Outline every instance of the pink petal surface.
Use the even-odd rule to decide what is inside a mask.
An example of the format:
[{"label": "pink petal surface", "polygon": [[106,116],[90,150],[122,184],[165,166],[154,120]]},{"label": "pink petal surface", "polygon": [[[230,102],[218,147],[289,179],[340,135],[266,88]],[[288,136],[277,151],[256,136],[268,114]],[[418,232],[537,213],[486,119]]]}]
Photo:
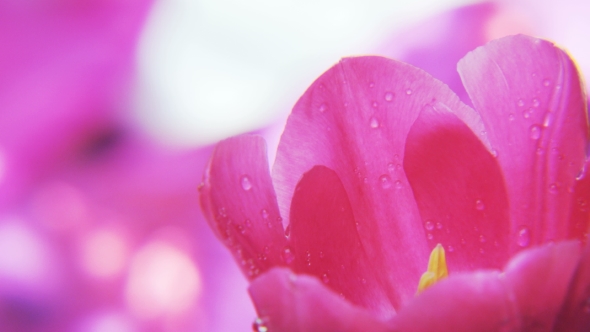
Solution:
[{"label": "pink petal surface", "polygon": [[511,241],[511,250],[515,251],[524,246],[573,237],[581,237],[581,233],[569,234],[570,228],[568,223],[573,202],[573,188],[576,176],[584,164],[588,137],[587,108],[576,68],[565,52],[546,41],[520,35],[496,40],[468,54],[458,65],[459,72],[476,109],[482,115],[492,148],[496,150],[507,186],[510,205]]},{"label": "pink petal surface", "polygon": [[349,332],[358,331],[389,331],[387,324],[377,319],[367,311],[353,306],[348,302],[326,288],[318,279],[302,275],[295,275],[287,269],[272,269],[252,282],[249,291],[257,309],[260,319],[259,324],[265,326],[270,331],[283,331],[287,332],[304,331],[345,331]]},{"label": "pink petal surface", "polygon": [[565,299],[570,281],[574,273],[580,258],[580,245],[578,241],[568,241],[554,245],[550,244],[539,248],[534,248],[516,256],[509,263],[505,268],[504,278],[510,295],[514,297],[514,303],[518,309],[521,329],[528,331],[550,331]]},{"label": "pink petal surface", "polygon": [[411,66],[380,57],[346,58],[322,75],[305,93],[294,108],[280,142],[273,172],[273,178],[282,215],[288,217],[291,199],[297,182],[303,174],[315,165],[324,165],[335,171],[341,180],[350,200],[362,244],[369,257],[381,283],[388,286],[388,295],[395,307],[414,295],[418,280],[428,259],[429,250],[426,241],[415,241],[426,237],[422,222],[409,184],[401,165],[404,158],[406,136],[423,107],[434,102],[439,103],[452,110],[474,130],[479,133],[483,128],[476,114],[463,104],[458,99],[447,87],[424,72]]},{"label": "pink petal surface", "polygon": [[555,325],[555,331],[586,331],[590,330],[590,244],[587,244],[582,254],[573,277],[570,283],[567,295]]},{"label": "pink petal surface", "polygon": [[492,271],[477,271],[472,273],[452,275],[422,293],[401,310],[394,320],[396,330],[405,331],[551,331],[553,322],[564,300],[568,285],[580,256],[580,247],[578,242],[564,242],[554,245],[548,245],[524,251],[510,262],[503,273]]},{"label": "pink petal surface", "polygon": [[274,266],[285,265],[281,255],[285,247],[286,241],[270,176],[265,143],[261,137],[253,136],[239,136],[222,141],[215,148],[201,190],[201,204],[206,213],[207,220],[218,236],[232,252],[246,275],[252,278]]},{"label": "pink petal surface", "polygon": [[368,308],[384,316],[391,316],[395,311],[391,306],[383,287],[378,283],[366,253],[360,241],[350,203],[341,181],[334,171],[322,166],[316,166],[303,176],[296,188],[291,205],[290,232],[289,243],[294,255],[293,269],[296,273],[314,275],[331,289],[352,303]]},{"label": "pink petal surface", "polygon": [[500,268],[508,259],[509,224],[508,219],[509,210],[504,183],[497,161],[470,129],[452,113],[437,104],[424,108],[412,126],[407,138],[404,168],[416,199],[424,225],[429,246],[432,250],[438,242],[446,248],[449,271],[453,273],[483,268]]}]

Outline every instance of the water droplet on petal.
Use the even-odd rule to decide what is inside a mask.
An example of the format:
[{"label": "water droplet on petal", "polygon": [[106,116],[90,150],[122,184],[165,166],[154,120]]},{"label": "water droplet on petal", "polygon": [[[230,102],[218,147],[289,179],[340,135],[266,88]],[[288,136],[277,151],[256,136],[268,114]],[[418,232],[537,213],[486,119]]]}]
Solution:
[{"label": "water droplet on petal", "polygon": [[388,170],[389,172],[393,172],[395,169],[395,165],[393,163],[389,163],[388,166]]},{"label": "water droplet on petal", "polygon": [[364,278],[362,278],[361,281],[362,284],[366,284],[367,282],[368,281]]},{"label": "water droplet on petal", "polygon": [[407,89],[406,92],[407,95],[411,95],[412,94],[412,90],[411,89]]},{"label": "water droplet on petal", "polygon": [[545,79],[543,82],[543,86],[547,87],[550,86],[551,82],[549,79]]},{"label": "water droplet on petal", "polygon": [[532,106],[536,108],[539,107],[540,103],[540,101],[539,100],[535,98],[534,100],[533,98],[532,105]]},{"label": "water droplet on petal", "polygon": [[245,222],[245,226],[249,228],[253,227],[252,226],[252,222],[248,219],[246,219]]},{"label": "water droplet on petal", "polygon": [[530,231],[528,227],[524,226],[523,226],[519,229],[517,242],[520,247],[526,247],[529,245],[530,241]]},{"label": "water droplet on petal", "polygon": [[370,122],[370,127],[374,129],[378,128],[379,126],[379,122],[375,117],[371,117]]},{"label": "water droplet on petal", "polygon": [[428,240],[433,240],[433,235],[430,233],[428,233],[427,236]]},{"label": "water droplet on petal", "polygon": [[547,128],[548,127],[551,125],[553,116],[552,113],[548,112],[545,116],[543,123],[543,127]]},{"label": "water droplet on petal", "polygon": [[375,100],[374,102],[373,100],[372,105],[373,108],[377,108],[378,106],[378,104]]},{"label": "water droplet on petal", "polygon": [[582,180],[585,176],[586,174],[586,166],[584,165],[583,167],[577,175],[576,178],[577,182],[578,181]]},{"label": "water droplet on petal", "polygon": [[492,149],[490,152],[491,154],[494,158],[498,157],[498,151],[496,149]]},{"label": "water droplet on petal", "polygon": [[262,209],[260,213],[261,213],[261,217],[264,219],[268,219],[269,215],[268,211],[266,209]]},{"label": "water droplet on petal", "polygon": [[438,222],[436,224],[436,228],[439,230],[441,230],[443,227],[442,223]]},{"label": "water droplet on petal", "polygon": [[379,181],[381,186],[383,189],[387,189],[391,187],[392,183],[391,184],[391,179],[388,175],[384,174],[379,177]]},{"label": "water droplet on petal", "polygon": [[434,229],[434,225],[432,221],[428,220],[427,220],[424,225],[426,230],[431,231]]},{"label": "water droplet on petal", "polygon": [[532,125],[530,128],[530,138],[536,140],[538,140],[541,136],[541,130],[540,126],[536,125]]},{"label": "water droplet on petal", "polygon": [[295,256],[289,246],[285,247],[282,253],[282,258],[285,263],[289,265],[290,264],[295,260]]},{"label": "water droplet on petal", "polygon": [[241,186],[243,190],[248,191],[252,189],[252,185],[251,180],[248,175],[243,175],[240,180]]},{"label": "water droplet on petal", "polygon": [[485,209],[485,207],[484,203],[480,200],[476,200],[476,209],[480,211],[481,211]]},{"label": "water droplet on petal", "polygon": [[530,118],[533,112],[532,108],[530,108],[523,111],[523,117],[526,119]]},{"label": "water droplet on petal", "polygon": [[328,108],[327,104],[323,103],[319,106],[319,111],[323,113],[324,112],[328,109]]},{"label": "water droplet on petal", "polygon": [[369,88],[374,88],[375,84],[374,82],[370,82],[369,84]]},{"label": "water droplet on petal", "polygon": [[384,99],[389,102],[391,102],[393,100],[394,94],[391,92],[386,92],[384,96]]},{"label": "water droplet on petal", "polygon": [[322,281],[326,284],[328,284],[330,280],[327,274],[325,272],[322,276]]},{"label": "water droplet on petal", "polygon": [[267,322],[266,319],[258,318],[256,318],[252,325],[252,328],[254,332],[268,332]]},{"label": "water droplet on petal", "polygon": [[559,191],[559,185],[557,183],[553,183],[549,185],[549,192],[553,194],[557,194]]},{"label": "water droplet on petal", "polygon": [[514,121],[515,119],[515,115],[512,113],[510,113],[509,116],[509,121]]},{"label": "water droplet on petal", "polygon": [[519,99],[517,103],[517,104],[519,107],[523,107],[524,105],[524,101],[521,99]]},{"label": "water droplet on petal", "polygon": [[486,241],[486,239],[484,235],[480,235],[479,238],[479,242],[481,243],[485,243]]},{"label": "water droplet on petal", "polygon": [[395,187],[396,189],[400,189],[402,188],[402,184],[400,180],[396,180],[395,183]]},{"label": "water droplet on petal", "polygon": [[454,252],[454,250],[455,250],[453,246],[449,245],[447,249],[449,253],[450,252]]}]

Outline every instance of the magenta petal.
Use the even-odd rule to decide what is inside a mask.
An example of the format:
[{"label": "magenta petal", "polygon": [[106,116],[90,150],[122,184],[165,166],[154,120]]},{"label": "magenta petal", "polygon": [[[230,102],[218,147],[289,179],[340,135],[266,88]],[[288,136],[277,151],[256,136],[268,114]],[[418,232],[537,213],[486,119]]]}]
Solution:
[{"label": "magenta petal", "polygon": [[231,251],[247,276],[252,278],[274,266],[283,265],[281,255],[286,241],[270,176],[265,143],[261,137],[253,136],[239,136],[222,141],[216,146],[210,161],[201,190],[201,204],[208,221],[218,236]]},{"label": "magenta petal", "polygon": [[453,275],[423,292],[401,310],[394,320],[396,331],[411,332],[446,331],[464,332],[479,331],[513,331],[509,328],[515,325],[515,318],[507,298],[506,289],[500,277],[499,272],[488,271],[488,272],[479,271],[469,274],[463,274]]},{"label": "magenta petal", "polygon": [[582,254],[574,275],[570,283],[568,292],[555,326],[555,331],[586,331],[590,330],[590,244],[587,244]]},{"label": "magenta petal", "polygon": [[252,298],[260,318],[258,324],[263,325],[270,331],[294,332],[299,331],[345,331],[349,332],[382,331],[389,331],[386,324],[378,320],[365,310],[355,307],[329,290],[318,280],[312,277],[295,275],[287,269],[272,269],[252,282],[249,289]]},{"label": "magenta petal", "polygon": [[[316,166],[304,175],[296,188],[291,206],[290,231],[290,242],[294,257],[294,272],[315,275],[334,291],[353,303],[390,316],[394,311],[381,285],[377,282],[373,268],[370,263],[358,235],[352,210],[348,197],[340,180],[335,172],[324,166]],[[409,281],[409,287],[416,288],[414,281]]]},{"label": "magenta petal", "polygon": [[574,202],[572,191],[576,176],[584,164],[588,133],[585,96],[582,90],[579,76],[573,63],[566,53],[548,42],[520,35],[499,39],[473,51],[459,62],[458,70],[475,107],[484,121],[492,148],[496,149],[506,182],[511,210],[512,235],[511,248],[516,251],[521,246],[568,238],[570,228],[569,215]]},{"label": "magenta petal", "polygon": [[427,263],[429,251],[422,222],[413,194],[401,165],[404,155],[406,138],[411,126],[424,106],[435,101],[456,113],[469,124],[478,127],[477,114],[460,102],[456,95],[443,84],[417,68],[392,60],[379,57],[345,58],[321,76],[306,92],[295,106],[282,136],[273,170],[273,177],[280,207],[283,216],[289,215],[290,204],[297,182],[304,173],[316,165],[323,165],[335,171],[341,180],[350,200],[362,245],[371,260],[381,282],[388,287],[388,295],[395,307],[414,296],[415,289],[402,288],[412,281],[416,285]]},{"label": "magenta petal", "polygon": [[516,256],[505,268],[505,278],[507,286],[512,293],[520,316],[521,326],[525,331],[549,331],[553,327],[555,319],[564,301],[570,281],[573,275],[580,256],[580,244],[576,240],[532,249]]},{"label": "magenta petal", "polygon": [[404,167],[418,204],[431,250],[438,242],[447,250],[447,260],[450,272],[467,271],[479,268],[501,268],[508,260],[509,225],[507,196],[499,166],[496,160],[468,127],[453,114],[434,105],[423,110],[411,129],[407,140]]}]

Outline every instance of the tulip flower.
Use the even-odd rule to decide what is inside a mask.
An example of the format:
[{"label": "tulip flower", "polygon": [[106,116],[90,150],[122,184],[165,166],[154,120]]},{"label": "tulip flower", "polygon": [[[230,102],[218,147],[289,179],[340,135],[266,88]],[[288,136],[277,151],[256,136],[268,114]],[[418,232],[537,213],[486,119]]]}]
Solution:
[{"label": "tulip flower", "polygon": [[443,83],[411,65],[380,57],[345,58],[317,79],[295,105],[282,134],[271,176],[264,139],[254,136],[237,136],[216,145],[200,188],[200,203],[210,226],[227,247],[250,282],[250,294],[259,315],[253,326],[260,331],[375,331],[407,331],[586,330],[590,325],[590,247],[583,249],[589,226],[590,181],[586,175],[588,132],[587,101],[577,69],[566,53],[548,41],[517,35],[496,40],[467,54],[458,64],[458,72],[474,107],[467,106]]}]

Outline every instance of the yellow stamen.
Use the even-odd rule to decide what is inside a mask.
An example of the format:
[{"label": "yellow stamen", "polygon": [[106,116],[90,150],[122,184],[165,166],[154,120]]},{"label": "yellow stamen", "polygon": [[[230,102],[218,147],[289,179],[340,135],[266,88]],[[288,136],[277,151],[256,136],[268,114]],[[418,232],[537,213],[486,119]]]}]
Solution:
[{"label": "yellow stamen", "polygon": [[444,249],[440,243],[432,250],[430,256],[427,271],[423,273],[420,279],[417,293],[421,292],[432,285],[438,281],[443,279],[448,276],[448,271],[446,262],[445,253]]}]

